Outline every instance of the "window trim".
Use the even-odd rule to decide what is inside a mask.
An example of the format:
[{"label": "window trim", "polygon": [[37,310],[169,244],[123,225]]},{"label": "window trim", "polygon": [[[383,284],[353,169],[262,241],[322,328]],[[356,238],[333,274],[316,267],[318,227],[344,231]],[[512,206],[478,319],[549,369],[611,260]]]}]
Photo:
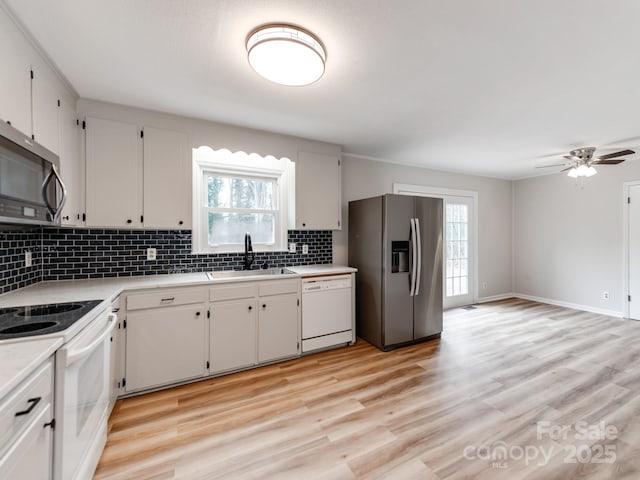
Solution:
[{"label": "window trim", "polygon": [[[249,156],[241,152],[232,153],[226,150],[216,152],[207,147],[202,147],[193,150],[193,212],[192,253],[197,254],[230,253],[244,252],[244,244],[219,244],[211,247],[208,242],[208,212],[212,210],[206,203],[206,182],[207,175],[216,174],[228,176],[263,179],[270,179],[274,180],[276,211],[275,219],[274,244],[269,244],[253,242],[254,251],[286,251],[287,231],[291,226],[295,216],[294,207],[295,163],[286,158],[262,157],[253,154]],[[224,160],[220,161],[213,160],[215,153]],[[274,210],[254,210],[258,213],[272,212]],[[204,148],[204,152],[198,151]]]}]

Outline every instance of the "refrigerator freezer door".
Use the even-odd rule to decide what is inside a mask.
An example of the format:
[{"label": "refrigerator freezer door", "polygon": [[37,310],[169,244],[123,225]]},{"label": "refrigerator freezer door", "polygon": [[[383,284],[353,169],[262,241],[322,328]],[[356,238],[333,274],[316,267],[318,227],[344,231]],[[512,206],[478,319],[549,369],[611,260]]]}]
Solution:
[{"label": "refrigerator freezer door", "polygon": [[420,287],[417,295],[413,297],[414,311],[414,339],[419,339],[440,333],[442,329],[442,304],[443,300],[442,277],[443,242],[443,200],[435,198],[416,197],[415,215],[418,220],[421,241],[419,246],[421,253],[421,268],[419,283]]},{"label": "refrigerator freezer door", "polygon": [[[411,283],[410,272],[393,272],[392,265],[392,242],[409,240],[411,229],[411,220],[414,216],[414,201],[413,197],[398,195],[385,195],[383,203],[383,220],[385,227],[383,231],[383,325],[383,346],[387,347],[411,341],[414,339],[413,330],[413,303],[410,294]],[[411,254],[409,270],[412,270],[412,264],[415,260]]]}]

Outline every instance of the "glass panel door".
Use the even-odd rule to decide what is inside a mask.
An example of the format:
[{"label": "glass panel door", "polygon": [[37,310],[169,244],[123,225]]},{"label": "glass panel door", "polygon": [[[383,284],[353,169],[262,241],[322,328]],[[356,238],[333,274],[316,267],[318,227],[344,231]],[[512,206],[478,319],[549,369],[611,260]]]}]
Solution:
[{"label": "glass panel door", "polygon": [[444,222],[445,241],[444,284],[444,309],[473,303],[472,274],[473,261],[472,256],[471,231],[473,211],[473,199],[468,197],[444,196],[445,203]]}]

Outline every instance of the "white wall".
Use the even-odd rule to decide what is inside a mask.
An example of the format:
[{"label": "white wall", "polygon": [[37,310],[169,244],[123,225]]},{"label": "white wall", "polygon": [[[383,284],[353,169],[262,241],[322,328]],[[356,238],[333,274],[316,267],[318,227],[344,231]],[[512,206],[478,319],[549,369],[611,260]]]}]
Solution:
[{"label": "white wall", "polygon": [[474,191],[478,192],[478,284],[487,283],[487,289],[478,288],[478,297],[483,298],[512,293],[512,245],[511,241],[512,227],[511,222],[512,192],[511,181],[443,172],[353,157],[344,154],[342,176],[343,230],[334,232],[334,262],[346,264],[348,243],[348,201],[355,200],[392,192],[394,183],[399,183]]},{"label": "white wall", "polygon": [[[564,174],[559,174],[514,181],[514,227],[513,232],[514,254],[514,291],[519,294],[599,312],[621,315],[624,310],[623,273],[623,183],[640,179],[640,161],[629,161],[620,165],[597,167],[599,174],[584,180],[581,186]],[[610,300],[604,300],[602,296],[605,291],[610,293]]]}]

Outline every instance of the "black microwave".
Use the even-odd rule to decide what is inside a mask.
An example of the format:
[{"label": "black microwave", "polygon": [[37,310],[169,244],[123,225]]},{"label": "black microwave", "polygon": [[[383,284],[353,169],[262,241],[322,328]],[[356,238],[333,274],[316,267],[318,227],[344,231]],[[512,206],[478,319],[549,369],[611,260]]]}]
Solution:
[{"label": "black microwave", "polygon": [[0,122],[0,223],[42,225],[59,225],[61,211],[66,199],[66,188],[59,175],[59,160],[57,155],[37,143],[7,123]]}]

